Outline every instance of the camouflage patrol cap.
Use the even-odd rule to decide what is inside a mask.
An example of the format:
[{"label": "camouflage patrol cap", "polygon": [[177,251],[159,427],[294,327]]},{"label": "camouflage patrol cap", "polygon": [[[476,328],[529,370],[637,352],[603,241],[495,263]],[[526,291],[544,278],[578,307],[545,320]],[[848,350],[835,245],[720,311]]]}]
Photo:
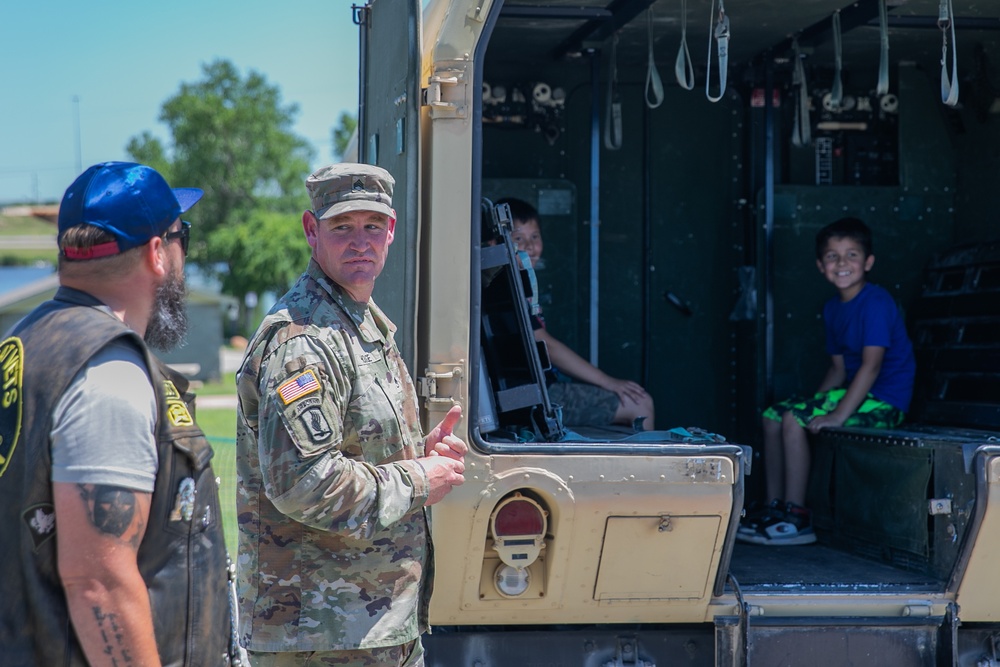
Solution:
[{"label": "camouflage patrol cap", "polygon": [[313,212],[320,219],[326,219],[345,212],[366,210],[379,212],[391,217],[396,217],[392,207],[392,198],[394,179],[386,170],[373,165],[354,163],[338,163],[318,169],[306,179],[306,187],[310,197]]}]

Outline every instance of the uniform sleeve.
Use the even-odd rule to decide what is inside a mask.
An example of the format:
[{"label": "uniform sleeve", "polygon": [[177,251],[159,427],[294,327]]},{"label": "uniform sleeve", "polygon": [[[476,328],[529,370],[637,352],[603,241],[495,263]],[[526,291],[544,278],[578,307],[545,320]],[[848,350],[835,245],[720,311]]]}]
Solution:
[{"label": "uniform sleeve", "polygon": [[347,345],[328,343],[304,334],[288,339],[264,359],[258,379],[260,394],[258,451],[265,492],[277,509],[291,518],[314,528],[365,537],[397,521],[409,512],[423,505],[427,494],[426,476],[417,460],[404,460],[378,465],[365,461],[357,452],[346,451],[344,444],[345,419],[353,393],[354,380]]},{"label": "uniform sleeve", "polygon": [[52,480],[58,482],[113,485],[142,492],[152,492],[158,465],[155,436],[156,408],[155,394],[144,361],[135,347],[125,342],[113,342],[97,353],[72,381],[53,411],[52,448]]}]

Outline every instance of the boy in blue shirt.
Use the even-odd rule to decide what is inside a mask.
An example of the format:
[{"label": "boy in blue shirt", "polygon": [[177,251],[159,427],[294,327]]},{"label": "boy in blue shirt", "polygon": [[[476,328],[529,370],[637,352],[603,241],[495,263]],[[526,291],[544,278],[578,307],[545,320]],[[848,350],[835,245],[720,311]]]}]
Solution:
[{"label": "boy in blue shirt", "polygon": [[797,545],[816,541],[809,510],[804,506],[810,463],[808,432],[815,433],[826,427],[849,426],[891,428],[900,425],[910,404],[916,365],[903,318],[889,292],[865,280],[874,263],[871,231],[861,220],[845,217],[819,230],[816,239],[817,268],[839,293],[825,304],[823,312],[827,351],[831,356],[831,365],[813,398],[792,397],[767,409],[763,414],[766,491],[771,504],[745,516],[736,537],[743,542],[771,545]]}]

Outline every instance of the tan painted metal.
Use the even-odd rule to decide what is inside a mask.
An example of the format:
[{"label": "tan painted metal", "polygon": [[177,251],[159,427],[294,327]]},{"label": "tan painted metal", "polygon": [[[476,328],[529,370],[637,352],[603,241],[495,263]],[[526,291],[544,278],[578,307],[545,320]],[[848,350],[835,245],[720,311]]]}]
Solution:
[{"label": "tan painted metal", "polygon": [[[472,450],[467,459],[466,482],[432,510],[436,573],[430,613],[432,624],[521,624],[647,622],[702,622],[739,613],[735,595],[713,598],[712,591],[730,518],[735,470],[725,457],[668,456],[492,455]],[[421,275],[418,370],[437,374],[436,400],[424,404],[427,425],[436,423],[454,401],[468,408],[471,290],[471,230],[475,224],[470,175],[473,170],[473,54],[492,1],[486,0],[432,0],[424,11],[421,87],[427,90],[429,103],[421,109]],[[943,616],[953,597],[947,594],[789,594],[778,591],[746,596],[751,615],[782,617],[866,617]],[[490,515],[497,502],[516,490],[540,499],[549,513],[545,545],[530,569],[530,582],[525,595],[505,598],[493,584],[500,561],[489,534]],[[962,621],[996,621],[1000,616],[1000,576],[996,567],[1000,546],[1000,457],[989,463],[989,507],[957,598]],[[455,431],[469,442],[468,417]]]}]

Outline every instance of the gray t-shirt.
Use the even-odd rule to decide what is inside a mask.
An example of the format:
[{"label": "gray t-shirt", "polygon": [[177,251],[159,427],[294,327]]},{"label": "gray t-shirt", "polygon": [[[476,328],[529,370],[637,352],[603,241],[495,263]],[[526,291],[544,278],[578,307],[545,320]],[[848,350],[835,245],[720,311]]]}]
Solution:
[{"label": "gray t-shirt", "polygon": [[61,482],[111,485],[143,492],[152,492],[158,465],[155,435],[157,408],[153,386],[141,354],[132,344],[119,340],[111,343],[95,355],[73,380],[54,409],[52,435],[52,482]]}]

